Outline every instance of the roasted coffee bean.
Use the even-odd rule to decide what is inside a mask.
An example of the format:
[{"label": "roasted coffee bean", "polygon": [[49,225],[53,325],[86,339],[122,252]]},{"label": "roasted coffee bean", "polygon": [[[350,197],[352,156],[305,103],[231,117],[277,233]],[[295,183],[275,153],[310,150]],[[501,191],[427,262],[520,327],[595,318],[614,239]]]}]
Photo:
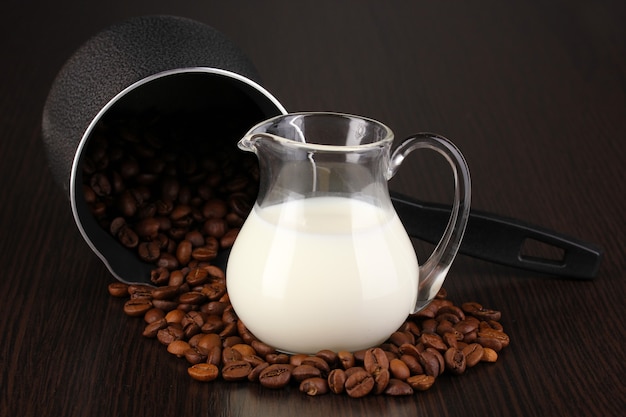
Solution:
[{"label": "roasted coffee bean", "polygon": [[374,387],[372,392],[376,394],[380,394],[384,392],[391,378],[391,375],[388,369],[380,369],[379,371],[372,375],[374,378]]},{"label": "roasted coffee bean", "polygon": [[109,180],[105,174],[97,172],[92,175],[90,179],[90,184],[91,188],[96,195],[101,197],[105,196],[109,196],[111,194],[112,188],[111,184]]},{"label": "roasted coffee bean", "polygon": [[272,347],[260,341],[256,340],[255,340],[251,342],[251,345],[255,350],[261,357],[267,357],[268,355],[275,354],[276,350]]},{"label": "roasted coffee bean", "polygon": [[117,217],[111,221],[109,228],[111,235],[116,236],[117,236],[122,227],[126,226],[126,220],[122,217]]},{"label": "roasted coffee bean", "polygon": [[166,346],[173,342],[173,341],[180,340],[184,337],[184,333],[181,327],[174,324],[169,324],[166,328],[162,329],[157,332],[157,338],[159,342]]},{"label": "roasted coffee bean", "polygon": [[184,356],[184,352],[188,349],[190,348],[190,346],[188,342],[183,340],[173,340],[172,342],[168,344],[167,349],[168,352],[180,357]]},{"label": "roasted coffee bean", "polygon": [[420,353],[420,357],[419,359],[420,363],[424,370],[425,374],[436,377],[440,374],[440,363],[439,361],[432,351],[425,350],[425,351]]},{"label": "roasted coffee bean", "polygon": [[115,282],[108,285],[108,290],[110,295],[114,297],[128,297],[129,295],[128,288],[128,284],[123,283],[119,282]]},{"label": "roasted coffee bean", "polygon": [[384,392],[386,395],[395,396],[403,396],[412,395],[414,391],[412,387],[407,383],[399,379],[391,378]]},{"label": "roasted coffee bean", "polygon": [[197,247],[197,248],[193,249],[191,256],[194,259],[200,261],[211,261],[217,257],[217,249],[207,246]]},{"label": "roasted coffee bean", "polygon": [[165,268],[171,271],[176,269],[180,266],[177,259],[173,254],[165,252],[162,252],[157,260],[156,265],[159,267]]},{"label": "roasted coffee bean", "polygon": [[299,387],[299,391],[304,393],[310,396],[314,396],[321,395],[328,393],[329,389],[327,380],[323,378],[319,377],[312,377],[304,380],[300,383]]},{"label": "roasted coffee bean", "polygon": [[406,382],[415,390],[420,391],[424,391],[432,387],[435,381],[435,377],[430,375],[422,374],[418,374],[420,375],[415,375],[408,378]]},{"label": "roasted coffee bean", "polygon": [[184,266],[188,264],[191,259],[191,256],[193,245],[190,240],[182,240],[178,245],[176,251],[176,257],[180,265]]},{"label": "roasted coffee bean", "polygon": [[455,375],[459,375],[465,372],[466,366],[466,358],[462,351],[458,349],[450,347],[444,354],[445,364],[446,369]]},{"label": "roasted coffee bean", "polygon": [[152,338],[156,337],[159,330],[165,329],[168,325],[167,321],[164,318],[148,323],[143,332],[143,336],[150,338]]},{"label": "roasted coffee bean", "polygon": [[154,307],[158,308],[166,312],[168,312],[177,308],[178,307],[178,303],[172,300],[162,300],[154,299],[152,302]]},{"label": "roasted coffee bean", "polygon": [[214,315],[208,315],[205,319],[204,323],[201,327],[202,332],[207,333],[217,333],[221,332],[224,328],[224,324],[220,316]]},{"label": "roasted coffee bean", "polygon": [[195,287],[204,284],[208,279],[209,275],[207,269],[196,267],[191,269],[188,273],[185,278],[186,282],[191,286]]},{"label": "roasted coffee bean", "polygon": [[430,348],[426,348],[425,352],[427,352],[431,353],[438,362],[439,366],[439,375],[440,375],[444,372],[445,368],[445,360],[442,353],[439,351],[433,348],[428,347]]},{"label": "roasted coffee bean", "polygon": [[499,321],[501,317],[501,312],[485,308],[481,304],[474,302],[462,303],[461,307],[465,314],[469,314],[480,319],[486,320],[490,320]]},{"label": "roasted coffee bean", "polygon": [[226,292],[226,287],[225,283],[219,282],[212,282],[214,283],[204,284],[201,290],[201,292],[207,299],[212,301],[219,300]]},{"label": "roasted coffee bean", "polygon": [[221,346],[215,346],[207,350],[207,357],[206,362],[209,363],[213,364],[217,366],[221,365],[223,363],[222,360],[223,354]]},{"label": "roasted coffee bean", "polygon": [[[233,343],[232,348],[240,353],[243,357],[248,356],[256,356],[257,352],[251,346],[240,342],[242,341],[240,337],[235,336],[238,340],[239,343],[234,344]],[[226,347],[226,340],[224,344]]]},{"label": "roasted coffee bean", "polygon": [[425,333],[436,333],[439,324],[434,318],[430,318],[425,320],[422,322],[422,335]]},{"label": "roasted coffee bean", "polygon": [[242,361],[243,357],[239,351],[235,350],[230,347],[226,347],[222,349],[222,360],[225,364],[231,362],[235,362]]},{"label": "roasted coffee bean", "polygon": [[219,332],[219,335],[223,338],[234,335],[237,333],[236,322],[232,322],[230,323],[225,324],[224,328]]},{"label": "roasted coffee bean", "polygon": [[328,381],[329,388],[332,392],[336,394],[340,394],[344,392],[345,387],[345,383],[347,379],[346,373],[343,369],[337,368],[332,370],[329,374],[327,379]]},{"label": "roasted coffee bean", "polygon": [[338,354],[338,359],[344,369],[348,369],[354,367],[355,363],[355,358],[353,353],[352,352],[344,351],[339,351]]},{"label": "roasted coffee bean", "polygon": [[396,345],[397,346],[399,346],[403,344],[415,344],[415,339],[413,334],[409,332],[395,331],[389,338],[390,342]]},{"label": "roasted coffee bean", "polygon": [[171,299],[176,296],[178,290],[178,286],[162,286],[152,289],[152,295],[153,299],[160,300],[164,300]]},{"label": "roasted coffee bean", "polygon": [[389,360],[387,356],[383,350],[379,348],[373,348],[366,350],[364,358],[364,366],[365,370],[371,374],[375,375],[382,370],[388,370],[389,366]]},{"label": "roasted coffee bean", "polygon": [[293,366],[287,363],[284,364],[280,363],[275,364],[272,364],[263,370],[259,375],[259,381],[262,386],[273,389],[277,389],[285,387],[290,382]]},{"label": "roasted coffee bean", "polygon": [[308,356],[302,360],[301,365],[309,365],[315,367],[321,371],[323,376],[326,376],[330,371],[330,367],[328,363],[323,359],[319,357],[315,356]]},{"label": "roasted coffee bean", "polygon": [[298,383],[308,378],[318,377],[322,376],[321,370],[311,365],[304,364],[304,365],[301,364],[292,369],[292,376]]},{"label": "roasted coffee bean", "polygon": [[337,363],[338,357],[337,353],[331,350],[324,349],[326,350],[323,350],[319,351],[314,355],[321,358],[324,360],[332,367]]},{"label": "roasted coffee bean", "polygon": [[139,238],[136,232],[127,225],[125,225],[118,231],[117,237],[121,244],[127,248],[131,249],[136,247],[139,242]]},{"label": "roasted coffee bean", "polygon": [[178,299],[181,304],[188,304],[197,305],[201,304],[207,300],[207,297],[201,292],[191,291],[181,294]]},{"label": "roasted coffee bean", "polygon": [[445,351],[447,348],[447,346],[439,335],[435,333],[424,333],[420,336],[419,340],[426,348],[430,347],[440,351]]},{"label": "roasted coffee bean", "polygon": [[149,310],[153,307],[151,300],[146,298],[137,298],[135,299],[129,299],[124,305],[124,312],[129,316],[135,317],[142,316]]},{"label": "roasted coffee bean", "polygon": [[229,381],[235,381],[247,379],[249,374],[252,370],[252,366],[248,362],[241,360],[226,362],[222,370],[222,376],[224,380]]},{"label": "roasted coffee bean", "polygon": [[488,348],[493,350],[496,352],[498,352],[502,350],[502,343],[499,339],[488,337],[477,337],[476,339],[476,343],[478,343],[484,347],[484,348]]},{"label": "roasted coffee bean", "polygon": [[148,324],[153,322],[157,320],[163,319],[165,316],[165,312],[162,310],[158,308],[153,307],[144,314],[144,321]]},{"label": "roasted coffee bean", "polygon": [[168,283],[169,279],[170,272],[166,268],[158,267],[160,268],[156,268],[151,271],[150,279],[153,284],[158,285],[163,285],[167,283]]},{"label": "roasted coffee bean", "polygon": [[484,347],[483,350],[483,354],[481,360],[481,361],[486,362],[496,362],[498,357],[498,353],[494,350],[488,347]]},{"label": "roasted coffee bean", "polygon": [[205,222],[203,228],[203,232],[207,235],[219,239],[224,236],[228,229],[228,225],[225,219],[219,218],[211,218]]},{"label": "roasted coffee bean", "polygon": [[374,387],[375,383],[374,377],[368,372],[362,369],[353,373],[346,379],[345,386],[345,390],[348,395],[353,398],[359,398],[363,397],[367,395],[371,392]]},{"label": "roasted coffee bean", "polygon": [[217,346],[221,347],[222,344],[221,339],[218,334],[213,333],[208,334],[203,334],[198,341],[197,345],[208,351],[212,348]]},{"label": "roasted coffee bean", "polygon": [[259,378],[259,376],[263,370],[270,366],[270,364],[266,362],[263,362],[258,365],[254,366],[252,370],[249,374],[247,379],[251,382],[258,382]]},{"label": "roasted coffee bean", "polygon": [[213,364],[207,363],[198,363],[188,368],[188,373],[194,380],[201,381],[205,382],[215,380],[219,375],[219,368]]},{"label": "roasted coffee bean", "polygon": [[419,374],[423,374],[424,370],[420,362],[419,361],[418,357],[413,356],[409,355],[402,355],[400,358],[407,366],[409,368],[410,372],[412,375]]},{"label": "roasted coffee bean", "polygon": [[399,359],[392,359],[389,364],[389,368],[391,373],[394,378],[401,380],[406,380],[411,374],[410,370],[406,363]]},{"label": "roasted coffee bean", "polygon": [[225,249],[227,248],[231,248],[233,245],[237,237],[240,230],[238,227],[236,227],[229,229],[220,239],[219,244],[220,242],[220,247]]},{"label": "roasted coffee bean", "polygon": [[494,329],[490,327],[483,327],[478,332],[478,337],[481,338],[497,339],[500,343],[501,347],[506,347],[510,344],[510,339],[508,335],[502,331]]},{"label": "roasted coffee bean", "polygon": [[220,199],[214,198],[206,202],[202,208],[202,213],[204,217],[208,219],[213,218],[223,218],[227,213],[228,209],[227,205],[225,201]]},{"label": "roasted coffee bean", "polygon": [[270,353],[265,356],[265,359],[271,364],[289,364],[289,357],[287,354],[279,353]]},{"label": "roasted coffee bean", "polygon": [[242,357],[243,360],[250,363],[253,368],[263,363],[267,363],[264,359],[257,355],[246,355]]},{"label": "roasted coffee bean", "polygon": [[466,359],[466,367],[472,367],[478,364],[482,360],[483,354],[483,346],[477,343],[473,343],[466,346],[462,351]]}]

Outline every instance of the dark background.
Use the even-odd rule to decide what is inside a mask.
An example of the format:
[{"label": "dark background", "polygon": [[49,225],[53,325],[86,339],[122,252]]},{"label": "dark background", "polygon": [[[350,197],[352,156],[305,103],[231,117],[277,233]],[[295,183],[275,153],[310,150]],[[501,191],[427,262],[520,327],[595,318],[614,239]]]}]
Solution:
[{"label": "dark background", "polygon": [[[514,1],[272,1],[110,1],[104,2],[8,0],[0,6],[0,234],[0,295],[0,416],[164,416],[411,415],[476,416],[619,415],[626,409],[624,300],[626,295],[624,163],[626,144],[626,9],[623,1],[542,0]],[[433,131],[451,138],[465,154],[473,177],[473,208],[513,217],[599,244],[605,249],[605,257],[595,281],[575,281],[531,273],[459,256],[445,282],[450,298],[458,302],[473,300],[502,311],[504,326],[512,341],[496,364],[478,366],[460,377],[441,376],[431,390],[406,398],[373,397],[359,400],[336,396],[309,398],[293,390],[269,391],[255,385],[193,382],[186,374],[186,363],[170,356],[162,346],[141,336],[143,324],[122,314],[122,301],[109,297],[106,288],[113,278],[80,237],[64,194],[51,179],[40,137],[41,111],[49,88],[62,64],[89,37],[121,19],[146,14],[171,14],[193,18],[217,28],[231,38],[255,63],[265,86],[289,110],[329,110],[353,113],[378,119],[391,127],[399,139],[417,131]],[[451,177],[442,161],[426,153],[412,156],[390,183],[393,190],[432,201],[449,202]],[[424,254],[430,247],[417,244]]]}]

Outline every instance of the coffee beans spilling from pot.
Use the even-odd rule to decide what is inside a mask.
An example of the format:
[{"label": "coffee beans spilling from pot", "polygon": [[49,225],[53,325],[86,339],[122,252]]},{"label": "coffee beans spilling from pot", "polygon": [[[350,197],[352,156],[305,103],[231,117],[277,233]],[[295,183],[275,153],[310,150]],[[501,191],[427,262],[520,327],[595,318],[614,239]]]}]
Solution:
[{"label": "coffee beans spilling from pot", "polygon": [[142,335],[155,339],[173,355],[187,362],[189,376],[198,381],[251,381],[270,389],[294,386],[307,395],[342,394],[355,398],[380,394],[402,396],[429,389],[442,373],[458,375],[483,362],[496,362],[499,352],[510,343],[500,323],[501,313],[473,301],[456,305],[448,299],[444,290],[423,310],[412,316],[380,346],[356,352],[322,350],[314,355],[281,353],[256,338],[238,318],[229,301],[224,270],[212,263],[221,250],[231,247],[254,202],[258,189],[258,170],[255,158],[209,139],[215,135],[189,122],[150,115],[140,117],[109,119],[101,123],[95,131],[83,162],[83,186],[86,202],[100,225],[143,261],[155,264],[150,277],[154,286],[111,283],[108,289],[112,296],[126,298],[123,310],[130,317],[143,317],[146,325]]}]

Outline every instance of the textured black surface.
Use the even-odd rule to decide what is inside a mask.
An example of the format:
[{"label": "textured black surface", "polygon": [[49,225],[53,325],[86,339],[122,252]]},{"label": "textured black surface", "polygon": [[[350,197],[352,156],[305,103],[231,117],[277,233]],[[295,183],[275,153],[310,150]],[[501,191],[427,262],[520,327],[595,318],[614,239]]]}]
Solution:
[{"label": "textured black surface", "polygon": [[73,160],[78,146],[85,132],[100,110],[113,98],[132,84],[155,74],[174,69],[197,67],[217,68],[237,73],[257,82],[259,78],[253,65],[231,41],[212,27],[190,19],[173,16],[142,16],[127,20],[112,26],[89,39],[73,54],[60,71],[51,88],[43,112],[42,133],[53,174],[57,182],[67,189]]}]

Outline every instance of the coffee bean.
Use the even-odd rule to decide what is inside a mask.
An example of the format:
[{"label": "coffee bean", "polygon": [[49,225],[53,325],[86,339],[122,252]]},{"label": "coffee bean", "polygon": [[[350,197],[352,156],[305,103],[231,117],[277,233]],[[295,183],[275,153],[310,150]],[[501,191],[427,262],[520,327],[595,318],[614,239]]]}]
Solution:
[{"label": "coffee bean", "polygon": [[315,356],[308,356],[302,360],[301,365],[309,365],[315,367],[321,371],[322,375],[326,376],[330,371],[330,367],[328,363],[323,359],[319,357]]},{"label": "coffee bean", "polygon": [[363,397],[367,395],[371,392],[375,385],[375,381],[372,375],[364,369],[361,369],[351,374],[346,380],[345,385],[345,390],[348,395],[353,398],[359,398]]},{"label": "coffee bean", "polygon": [[305,364],[301,364],[292,369],[292,376],[298,383],[308,378],[321,377],[322,373],[320,369],[314,366]]},{"label": "coffee bean", "polygon": [[485,308],[481,304],[474,302],[462,303],[461,307],[464,312],[480,319],[489,320],[499,321],[501,317],[501,312]]},{"label": "coffee bean", "polygon": [[184,337],[184,333],[181,327],[174,324],[170,324],[167,328],[162,329],[157,332],[157,338],[159,342],[166,346],[173,342],[173,341],[180,340]]},{"label": "coffee bean", "polygon": [[108,288],[109,294],[114,297],[125,297],[129,296],[128,288],[128,284],[123,283],[119,282],[114,282],[110,284],[109,283]]},{"label": "coffee bean", "polygon": [[418,374],[420,375],[415,375],[408,378],[406,382],[415,390],[420,391],[424,391],[432,387],[435,381],[435,377],[430,375],[422,374]]},{"label": "coffee bean", "polygon": [[210,381],[214,380],[218,377],[219,373],[218,367],[212,364],[208,363],[198,363],[188,368],[188,374],[194,379],[200,381]]},{"label": "coffee bean", "polygon": [[148,324],[161,319],[164,319],[165,315],[164,311],[158,308],[153,307],[144,314],[144,321]]},{"label": "coffee bean", "polygon": [[466,366],[466,358],[462,351],[458,349],[450,347],[444,354],[445,364],[446,369],[455,375],[459,375],[465,372]]},{"label": "coffee bean", "polygon": [[412,395],[414,391],[412,387],[407,383],[401,380],[392,378],[389,382],[384,392],[386,394],[392,396],[403,396]]},{"label": "coffee bean", "polygon": [[190,348],[190,346],[188,342],[183,340],[175,340],[168,344],[167,349],[168,352],[180,357],[184,356],[184,352],[188,349]]},{"label": "coffee bean", "polygon": [[406,363],[399,359],[392,359],[389,364],[391,375],[395,378],[401,380],[405,380],[409,377],[411,373],[409,368]]},{"label": "coffee bean", "polygon": [[374,374],[371,375],[374,377],[374,387],[372,392],[376,394],[380,394],[384,392],[391,378],[391,375],[388,369],[380,369]]},{"label": "coffee bean", "polygon": [[193,246],[192,242],[188,240],[182,240],[178,245],[176,251],[176,257],[180,265],[184,266],[188,264],[191,259],[191,254]]},{"label": "coffee bean", "polygon": [[262,386],[273,389],[277,389],[285,387],[289,382],[291,378],[291,373],[294,366],[287,363],[284,364],[280,363],[275,363],[264,369],[259,375],[259,381]]},{"label": "coffee bean", "polygon": [[490,363],[496,362],[498,357],[498,353],[494,350],[490,348],[484,346],[483,350],[483,354],[481,360],[481,361],[486,362],[492,362]]},{"label": "coffee bean", "polygon": [[270,366],[271,365],[267,362],[263,362],[258,365],[254,367],[248,376],[248,380],[251,382],[258,382],[259,378],[259,376],[266,368]]},{"label": "coffee bean", "polygon": [[328,381],[329,388],[332,392],[336,394],[340,394],[344,391],[347,378],[346,374],[344,370],[340,368],[337,368],[332,370],[329,374],[327,379]]},{"label": "coffee bean", "polygon": [[151,300],[144,298],[138,298],[136,299],[131,299],[127,301],[124,305],[124,312],[129,316],[135,317],[142,316],[153,307]]},{"label": "coffee bean", "polygon": [[388,370],[389,366],[389,361],[387,356],[383,350],[379,348],[373,348],[366,350],[364,358],[364,366],[365,370],[371,374],[375,375],[382,370]]},{"label": "coffee bean", "polygon": [[117,237],[121,244],[127,248],[131,249],[136,247],[139,242],[139,238],[136,232],[129,227],[130,226],[124,225],[118,232]]},{"label": "coffee bean", "polygon": [[304,393],[310,396],[314,396],[321,395],[328,393],[329,389],[327,380],[323,378],[319,377],[312,377],[304,380],[300,383],[299,387],[299,391]]},{"label": "coffee bean", "polygon": [[241,360],[232,361],[226,362],[222,370],[222,376],[224,380],[229,381],[235,381],[247,379],[248,376],[252,369],[251,365],[248,362]]},{"label": "coffee bean", "polygon": [[447,348],[447,346],[439,335],[435,333],[424,333],[420,336],[419,340],[426,348],[430,347],[440,351],[445,351]]}]

